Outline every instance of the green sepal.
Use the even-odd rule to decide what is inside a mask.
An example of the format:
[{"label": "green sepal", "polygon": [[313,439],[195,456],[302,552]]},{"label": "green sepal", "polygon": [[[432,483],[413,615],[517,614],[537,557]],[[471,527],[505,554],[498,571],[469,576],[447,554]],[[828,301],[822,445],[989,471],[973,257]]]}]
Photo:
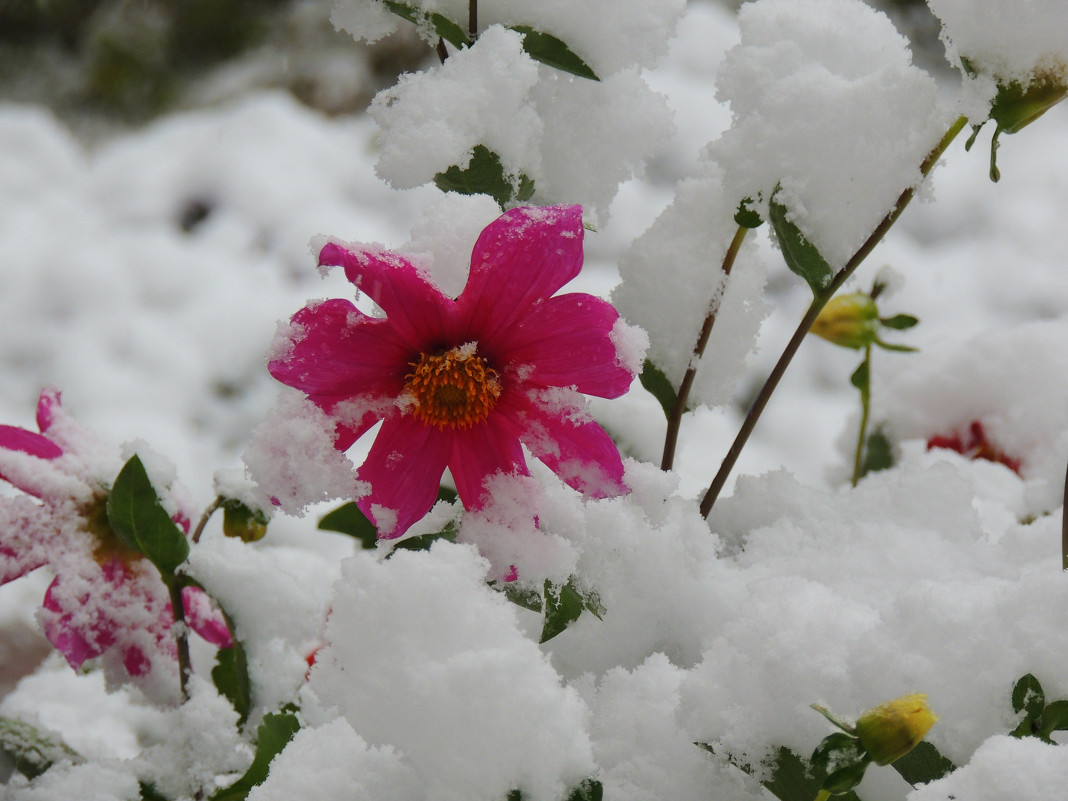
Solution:
[{"label": "green sepal", "polygon": [[[780,801],[813,801],[821,791],[827,774],[785,747],[780,747],[764,762],[769,769],[767,778],[761,781],[762,785]],[[754,772],[752,767],[728,754],[728,761],[749,775]],[[845,801],[860,801],[851,789],[838,796]],[[707,750],[712,751],[709,746],[703,745]]]},{"label": "green sepal", "polygon": [[384,5],[389,11],[418,26],[424,27],[428,24],[432,26],[437,35],[457,48],[467,47],[469,43],[467,34],[461,26],[441,14],[433,12],[429,13],[406,4],[392,0],[383,0]]},{"label": "green sepal", "polygon": [[598,596],[594,593],[582,594],[571,579],[564,586],[555,585],[547,579],[544,591],[544,608],[545,614],[542,633],[539,642],[543,643],[557,636],[580,617],[583,611],[588,611],[602,619],[605,610]]},{"label": "green sepal", "polygon": [[873,340],[873,344],[884,350],[894,352],[917,352],[920,350],[915,347],[898,344],[888,343],[877,337]]},{"label": "green sepal", "polygon": [[211,795],[209,801],[244,801],[251,789],[266,780],[272,760],[283,750],[300,728],[300,723],[290,706],[276,713],[267,714],[257,729],[256,750],[252,763],[244,775],[229,787],[223,788]]},{"label": "green sepal", "polygon": [[561,71],[594,81],[600,80],[593,70],[560,39],[552,35],[525,25],[507,26],[523,36],[523,49],[533,59]]},{"label": "green sepal", "polygon": [[224,498],[221,503],[223,511],[223,531],[225,536],[248,542],[258,541],[265,536],[269,520],[262,510],[252,508],[237,499]]},{"label": "green sepal", "polygon": [[32,779],[48,770],[55,763],[65,761],[80,763],[84,761],[80,754],[72,749],[57,735],[50,732],[46,734],[30,724],[15,718],[0,716],[0,751],[12,760],[15,769],[28,778]]},{"label": "green sepal", "polygon": [[485,194],[493,198],[502,208],[514,200],[528,199],[533,195],[534,181],[521,172],[518,176],[507,175],[498,154],[479,144],[473,148],[471,158],[465,168],[454,165],[435,175],[434,183],[442,191],[447,192],[451,191],[466,195]]},{"label": "green sepal", "polygon": [[377,530],[372,522],[359,509],[355,503],[350,501],[333,510],[322,517],[318,524],[318,529],[341,533],[352,537],[359,541],[362,548],[372,550],[376,548],[377,540]]},{"label": "green sepal", "polygon": [[651,360],[646,359],[643,364],[643,369],[639,376],[639,380],[642,386],[655,397],[660,404],[665,414],[666,418],[670,419],[677,400],[677,393],[670,381],[663,372]]},{"label": "green sepal", "polygon": [[816,248],[793,222],[789,220],[787,208],[772,197],[769,211],[770,221],[787,265],[791,271],[804,279],[808,284],[815,297],[822,297],[833,279],[833,272],[828,263]]},{"label": "green sepal", "polygon": [[928,741],[922,740],[907,753],[890,764],[904,780],[914,786],[931,782],[944,777],[956,770],[956,765],[938,751],[936,747]]},{"label": "green sepal", "polygon": [[757,228],[763,224],[763,220],[758,212],[750,208],[749,204],[753,202],[752,198],[746,198],[740,202],[734,217],[735,224],[748,229],[753,229]]},{"label": "green sepal", "polygon": [[184,533],[164,509],[140,458],[135,454],[124,466],[116,478],[107,498],[107,513],[109,524],[124,545],[146,556],[158,569],[167,583],[171,582],[177,569],[188,557],[189,545]]},{"label": "green sepal", "polygon": [[826,736],[813,752],[810,761],[814,768],[826,775],[820,788],[836,796],[853,789],[863,779],[864,773],[871,761],[856,737],[842,731]]},{"label": "green sepal", "polygon": [[810,708],[819,713],[833,725],[851,737],[855,737],[856,732],[853,726],[842,718],[840,718],[824,706],[817,704],[811,704]]},{"label": "green sepal", "polygon": [[833,795],[842,795],[854,789],[863,779],[866,769],[871,764],[869,759],[862,759],[854,763],[842,767],[830,773],[821,785],[821,789]]},{"label": "green sepal", "polygon": [[899,314],[888,318],[880,318],[879,321],[882,326],[896,330],[905,330],[913,327],[919,323],[919,319],[914,316],[906,314]]}]

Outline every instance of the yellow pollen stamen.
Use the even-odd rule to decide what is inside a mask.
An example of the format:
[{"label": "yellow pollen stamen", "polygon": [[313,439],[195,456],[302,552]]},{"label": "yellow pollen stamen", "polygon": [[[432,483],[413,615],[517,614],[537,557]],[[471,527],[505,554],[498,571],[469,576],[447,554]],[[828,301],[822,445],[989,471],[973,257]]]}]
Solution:
[{"label": "yellow pollen stamen", "polygon": [[414,402],[413,413],[420,421],[438,428],[468,428],[485,419],[497,403],[501,391],[498,373],[487,365],[486,360],[476,355],[473,345],[467,345],[437,354],[421,353],[417,360],[410,363],[413,371],[406,375],[405,390]]}]

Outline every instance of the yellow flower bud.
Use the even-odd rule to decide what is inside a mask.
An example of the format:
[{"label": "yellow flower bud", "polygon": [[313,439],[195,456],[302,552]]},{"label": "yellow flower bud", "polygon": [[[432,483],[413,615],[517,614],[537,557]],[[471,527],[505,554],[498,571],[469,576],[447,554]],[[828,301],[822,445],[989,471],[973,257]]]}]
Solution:
[{"label": "yellow flower bud", "polygon": [[927,694],[910,694],[868,710],[858,719],[855,729],[861,744],[877,765],[890,764],[906,754],[921,742],[937,719],[926,703]]},{"label": "yellow flower bud", "polygon": [[825,305],[812,326],[811,333],[842,347],[858,350],[871,344],[877,339],[878,309],[871,297],[862,292],[835,296]]}]

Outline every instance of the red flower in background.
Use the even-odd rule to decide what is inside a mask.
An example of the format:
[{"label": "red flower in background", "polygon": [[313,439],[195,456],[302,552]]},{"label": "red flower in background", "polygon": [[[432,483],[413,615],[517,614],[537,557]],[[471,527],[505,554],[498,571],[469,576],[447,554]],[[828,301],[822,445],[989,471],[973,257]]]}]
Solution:
[{"label": "red flower in background", "polygon": [[583,393],[612,399],[626,392],[641,362],[627,328],[612,305],[589,294],[554,294],[580,272],[584,231],[579,206],[515,208],[484,229],[474,247],[467,285],[457,300],[445,296],[417,265],[402,255],[368,246],[327,243],[318,256],[320,266],[342,266],[348,279],[382,308],[385,318],[367,316],[348,300],[335,299],[311,303],[295,315],[268,365],[275,379],[302,391],[337,423],[336,449],[343,451],[380,419],[383,424],[357,476],[371,485],[371,493],[356,502],[385,538],[400,536],[433,505],[444,469],[450,468],[465,508],[481,507],[484,479],[498,472],[527,475],[523,444],[571,486],[596,498],[624,493],[622,461],[614,442],[589,415]]},{"label": "red flower in background", "polygon": [[1020,474],[1021,460],[1003,453],[990,443],[986,436],[985,430],[981,422],[973,421],[968,428],[967,435],[962,437],[958,432],[948,436],[942,435],[937,435],[930,438],[927,443],[927,449],[944,448],[952,450],[965,456],[970,459],[981,459],[1002,464],[1018,474]]}]

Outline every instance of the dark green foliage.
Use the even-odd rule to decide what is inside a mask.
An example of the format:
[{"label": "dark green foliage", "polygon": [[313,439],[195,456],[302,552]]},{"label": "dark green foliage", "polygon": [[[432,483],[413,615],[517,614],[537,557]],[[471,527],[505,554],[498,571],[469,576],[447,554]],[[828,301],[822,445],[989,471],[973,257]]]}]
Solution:
[{"label": "dark green foliage", "polygon": [[534,182],[524,174],[513,176],[506,173],[499,156],[481,144],[473,148],[470,160],[465,168],[454,165],[434,176],[434,184],[444,192],[450,191],[468,195],[477,194],[485,194],[491,197],[503,208],[512,201],[525,202],[533,195]]},{"label": "dark green foliage", "polygon": [[159,570],[166,582],[172,580],[176,569],[188,557],[189,545],[184,534],[164,509],[139,457],[135,453],[126,464],[116,478],[107,499],[107,517],[112,528],[124,545],[146,556]]},{"label": "dark green foliage", "polygon": [[643,369],[639,377],[642,386],[654,396],[660,404],[667,418],[670,419],[674,407],[677,400],[677,394],[669,379],[652,361],[646,359],[643,364]]},{"label": "dark green foliage", "polygon": [[790,270],[804,279],[809,285],[815,297],[822,297],[833,279],[833,273],[829,265],[817,249],[788,217],[786,207],[773,198],[770,205],[770,221],[786,262]]},{"label": "dark green foliage", "polygon": [[257,729],[256,752],[252,763],[244,775],[229,787],[220,789],[210,797],[209,801],[244,801],[251,789],[264,781],[267,777],[271,761],[282,751],[300,728],[300,724],[295,714],[287,709],[279,712],[266,715]]},{"label": "dark green foliage", "polygon": [[600,80],[593,70],[560,39],[550,34],[537,31],[530,26],[518,25],[509,27],[524,36],[524,50],[533,59],[549,66],[580,77],[596,81]]}]

